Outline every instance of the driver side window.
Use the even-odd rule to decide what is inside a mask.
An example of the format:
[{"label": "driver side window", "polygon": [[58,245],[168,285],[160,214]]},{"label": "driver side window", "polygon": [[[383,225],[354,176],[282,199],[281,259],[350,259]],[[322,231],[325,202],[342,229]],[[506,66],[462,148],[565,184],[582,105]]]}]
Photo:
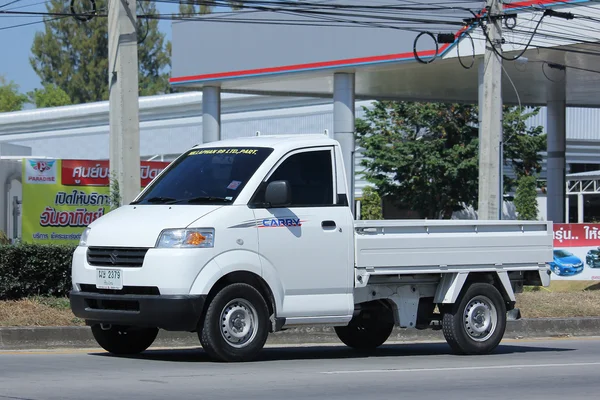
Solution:
[{"label": "driver side window", "polygon": [[292,200],[289,207],[303,207],[330,206],[334,205],[333,186],[332,152],[328,150],[319,150],[298,153],[287,158],[275,171],[261,189],[257,196],[257,201],[263,203],[264,199],[265,188],[269,183],[274,181],[285,180],[290,183]]}]

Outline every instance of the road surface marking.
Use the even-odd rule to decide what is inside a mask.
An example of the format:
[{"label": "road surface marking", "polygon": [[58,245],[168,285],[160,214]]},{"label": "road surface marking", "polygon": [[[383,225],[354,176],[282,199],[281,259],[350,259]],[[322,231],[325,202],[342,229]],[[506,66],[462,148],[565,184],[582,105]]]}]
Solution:
[{"label": "road surface marking", "polygon": [[323,371],[322,374],[358,374],[400,372],[428,372],[451,371],[476,370],[510,369],[535,368],[565,367],[586,366],[593,366],[600,365],[600,362],[590,362],[588,363],[579,363],[535,364],[519,364],[509,365],[487,366],[457,367],[424,368],[404,369],[384,369],[362,370],[351,370],[329,371]]}]

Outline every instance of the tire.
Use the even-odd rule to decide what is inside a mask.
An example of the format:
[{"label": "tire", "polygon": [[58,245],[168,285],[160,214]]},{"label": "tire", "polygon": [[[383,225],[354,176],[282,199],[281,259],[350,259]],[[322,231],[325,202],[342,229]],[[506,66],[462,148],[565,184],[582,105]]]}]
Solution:
[{"label": "tire", "polygon": [[442,327],[445,339],[455,353],[459,354],[474,355],[489,354],[498,346],[504,335],[507,317],[506,305],[502,296],[495,286],[485,283],[472,283],[459,298],[459,302],[454,304],[451,310],[443,314]]},{"label": "tire", "polygon": [[394,323],[389,320],[394,316],[387,317],[386,313],[387,309],[383,307],[382,307],[367,312],[361,311],[358,315],[353,318],[347,326],[338,326],[334,327],[336,333],[339,339],[346,345],[355,349],[364,351],[373,350],[382,345],[389,337],[394,327]]},{"label": "tire", "polygon": [[158,333],[158,328],[141,328],[117,326],[113,325],[109,330],[102,330],[100,323],[91,327],[93,336],[99,345],[107,351],[116,355],[129,355],[138,354],[150,347],[156,338]]},{"label": "tire", "polygon": [[226,362],[243,362],[253,360],[263,348],[269,333],[269,311],[265,300],[257,289],[247,284],[237,283],[225,287],[218,292],[209,305],[202,321],[198,334],[202,346],[212,360]]}]

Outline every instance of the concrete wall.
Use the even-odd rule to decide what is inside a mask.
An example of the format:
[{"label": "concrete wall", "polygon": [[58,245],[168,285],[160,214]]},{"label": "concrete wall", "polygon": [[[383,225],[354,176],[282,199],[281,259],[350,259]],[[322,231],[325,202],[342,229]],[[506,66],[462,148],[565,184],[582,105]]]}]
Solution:
[{"label": "concrete wall", "polygon": [[7,156],[28,156],[32,154],[32,150],[31,147],[26,146],[0,142],[0,157]]}]

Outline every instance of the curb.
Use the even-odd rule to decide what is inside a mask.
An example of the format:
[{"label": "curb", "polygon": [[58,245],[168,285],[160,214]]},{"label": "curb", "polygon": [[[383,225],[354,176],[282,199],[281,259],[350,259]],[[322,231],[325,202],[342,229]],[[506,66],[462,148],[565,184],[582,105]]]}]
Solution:
[{"label": "curb", "polygon": [[[0,329],[0,350],[21,350],[71,348],[99,348],[88,327],[9,327]],[[522,319],[515,321],[508,321],[504,339],[521,339],[569,337],[600,336],[600,316],[589,318],[556,318]],[[301,327],[275,333],[269,335],[267,345],[329,344],[334,343],[340,343],[332,327]],[[201,347],[196,333],[180,332],[170,332],[161,330],[152,347]],[[436,341],[445,340],[442,331],[406,329],[395,328],[388,340],[390,342]]]}]

